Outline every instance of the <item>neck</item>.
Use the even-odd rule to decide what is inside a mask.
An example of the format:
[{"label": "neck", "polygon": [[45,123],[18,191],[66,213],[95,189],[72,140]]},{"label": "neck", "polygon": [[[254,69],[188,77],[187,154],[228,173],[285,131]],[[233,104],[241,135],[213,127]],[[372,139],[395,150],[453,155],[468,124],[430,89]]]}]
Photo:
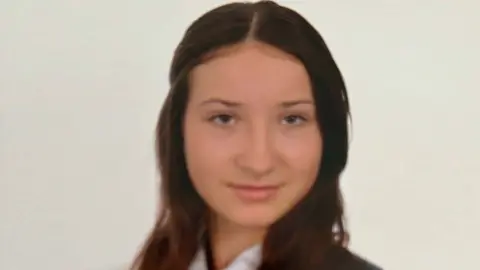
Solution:
[{"label": "neck", "polygon": [[215,269],[221,269],[226,268],[234,259],[247,249],[257,244],[261,244],[266,233],[266,228],[250,227],[243,227],[220,218],[212,218],[209,229],[210,233],[210,238],[212,253],[214,259]]}]

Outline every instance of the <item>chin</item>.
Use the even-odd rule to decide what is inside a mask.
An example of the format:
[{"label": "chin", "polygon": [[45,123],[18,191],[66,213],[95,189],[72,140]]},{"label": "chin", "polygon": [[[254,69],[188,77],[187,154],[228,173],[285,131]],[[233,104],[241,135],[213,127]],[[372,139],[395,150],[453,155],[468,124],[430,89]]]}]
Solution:
[{"label": "chin", "polygon": [[280,216],[276,213],[264,211],[244,210],[246,211],[242,211],[234,212],[229,215],[229,219],[237,224],[242,225],[240,226],[244,227],[265,228],[271,226]]}]

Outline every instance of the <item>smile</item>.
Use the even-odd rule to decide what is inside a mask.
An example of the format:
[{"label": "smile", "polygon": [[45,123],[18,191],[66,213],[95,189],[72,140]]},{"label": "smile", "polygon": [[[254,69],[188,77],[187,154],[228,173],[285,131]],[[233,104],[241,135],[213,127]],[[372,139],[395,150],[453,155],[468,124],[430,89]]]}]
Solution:
[{"label": "smile", "polygon": [[228,186],[241,201],[253,203],[254,202],[264,202],[274,198],[281,186],[282,185],[244,185],[230,184]]}]

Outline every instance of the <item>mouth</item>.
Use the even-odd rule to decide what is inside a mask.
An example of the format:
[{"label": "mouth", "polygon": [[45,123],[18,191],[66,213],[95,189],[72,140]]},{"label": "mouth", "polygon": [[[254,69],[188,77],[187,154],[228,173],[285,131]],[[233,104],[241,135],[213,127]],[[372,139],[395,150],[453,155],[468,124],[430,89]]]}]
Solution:
[{"label": "mouth", "polygon": [[278,191],[281,187],[281,185],[254,185],[232,184],[227,185],[241,201],[246,202],[264,202],[270,200],[275,197]]}]

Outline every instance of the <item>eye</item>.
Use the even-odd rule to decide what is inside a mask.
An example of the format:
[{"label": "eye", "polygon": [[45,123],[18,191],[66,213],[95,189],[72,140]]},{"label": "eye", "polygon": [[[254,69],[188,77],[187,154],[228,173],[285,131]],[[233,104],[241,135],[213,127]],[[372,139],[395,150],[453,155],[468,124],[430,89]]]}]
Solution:
[{"label": "eye", "polygon": [[291,115],[284,117],[282,121],[283,124],[292,125],[298,125],[303,124],[306,120],[306,118],[298,115]]},{"label": "eye", "polygon": [[234,123],[234,118],[232,115],[224,114],[219,114],[211,117],[209,120],[214,123],[218,125],[230,125]]}]

